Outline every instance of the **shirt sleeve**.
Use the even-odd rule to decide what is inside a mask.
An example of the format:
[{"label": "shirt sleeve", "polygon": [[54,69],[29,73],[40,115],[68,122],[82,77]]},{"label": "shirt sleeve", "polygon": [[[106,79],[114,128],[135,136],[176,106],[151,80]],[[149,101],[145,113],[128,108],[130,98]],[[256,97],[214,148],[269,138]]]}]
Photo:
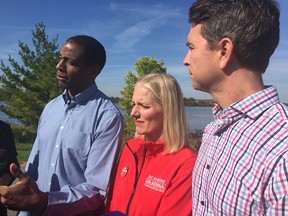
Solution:
[{"label": "shirt sleeve", "polygon": [[265,202],[264,206],[268,207],[267,208],[267,212],[266,215],[288,215],[288,166],[287,153],[286,153],[281,160],[281,162],[272,171],[273,174],[267,186],[267,190],[265,190]]},{"label": "shirt sleeve", "polygon": [[[63,186],[58,192],[49,192],[48,205],[44,215],[53,215],[56,211],[58,215],[74,215],[94,212],[98,210],[99,206],[103,205],[103,199],[106,194],[107,186],[109,182],[113,164],[114,164],[117,153],[122,140],[123,128],[123,120],[120,113],[114,112],[116,113],[106,113],[110,116],[103,116],[102,119],[106,119],[97,127],[97,134],[89,152],[86,169],[84,174],[87,181],[75,186],[67,185]],[[63,212],[63,214],[58,213]]]},{"label": "shirt sleeve", "polygon": [[157,212],[157,216],[166,215],[164,216],[187,215],[192,215],[192,171],[197,157],[187,159],[184,164],[180,168],[171,183],[171,186],[167,189]]}]

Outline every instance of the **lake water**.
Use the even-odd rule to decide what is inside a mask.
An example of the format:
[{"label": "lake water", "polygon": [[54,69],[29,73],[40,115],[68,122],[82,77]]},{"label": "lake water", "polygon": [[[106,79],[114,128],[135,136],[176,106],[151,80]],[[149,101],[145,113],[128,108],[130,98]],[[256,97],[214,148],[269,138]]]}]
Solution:
[{"label": "lake water", "polygon": [[[17,122],[18,124],[17,120],[13,119],[14,118],[9,118],[9,116],[8,116],[4,113],[0,111],[0,120],[4,121],[4,122],[16,124]],[[5,103],[2,101],[0,101],[0,105],[2,105]]]},{"label": "lake water", "polygon": [[[190,107],[185,107],[186,116],[189,129],[190,132],[194,132],[196,130],[201,130],[203,131],[206,125],[213,120],[212,107],[204,107],[192,106]],[[124,116],[125,112],[121,111]],[[117,104],[117,107],[121,110],[119,106]]]},{"label": "lake water", "polygon": [[190,132],[196,130],[204,130],[205,126],[210,122],[213,121],[212,107],[199,107],[194,106],[190,107],[185,107],[187,119],[189,130]]},{"label": "lake water", "polygon": [[[185,107],[187,118],[188,125],[189,129],[190,132],[196,130],[204,130],[205,126],[214,119],[211,111],[212,107],[197,107],[193,106],[191,107]],[[6,114],[0,111],[0,119],[6,122],[16,123],[18,122],[14,119],[9,118]],[[0,104],[3,104],[3,102],[0,102]]]}]

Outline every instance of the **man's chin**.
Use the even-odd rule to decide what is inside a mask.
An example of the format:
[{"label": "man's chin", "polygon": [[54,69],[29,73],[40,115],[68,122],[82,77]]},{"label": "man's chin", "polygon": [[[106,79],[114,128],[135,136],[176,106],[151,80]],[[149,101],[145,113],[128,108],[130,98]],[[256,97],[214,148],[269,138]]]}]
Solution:
[{"label": "man's chin", "polygon": [[67,88],[67,84],[65,82],[59,81],[58,82],[58,86],[62,89],[66,89]]},{"label": "man's chin", "polygon": [[192,82],[192,85],[193,89],[198,91],[207,92],[208,94],[208,91],[204,88]]},{"label": "man's chin", "polygon": [[201,87],[200,89],[199,85],[195,84],[197,83],[192,82],[192,86],[194,90],[198,90],[201,91]]}]

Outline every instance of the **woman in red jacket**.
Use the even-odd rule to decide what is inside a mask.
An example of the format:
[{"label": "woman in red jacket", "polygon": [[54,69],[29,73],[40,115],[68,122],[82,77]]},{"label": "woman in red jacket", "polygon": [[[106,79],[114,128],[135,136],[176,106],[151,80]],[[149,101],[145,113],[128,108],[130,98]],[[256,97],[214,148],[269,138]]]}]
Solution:
[{"label": "woman in red jacket", "polygon": [[170,75],[157,73],[158,74],[150,74],[144,77],[136,83],[132,101],[133,107],[130,115],[135,119],[136,135],[134,139],[128,141],[124,147],[117,169],[115,180],[110,189],[110,196],[108,200],[107,207],[107,211],[119,211],[127,215],[135,216],[140,215],[150,216],[163,215],[167,216],[184,215],[191,215],[192,207],[192,197],[191,190],[192,179],[191,177],[194,164],[196,160],[196,154],[192,149],[188,147],[187,136],[188,131],[187,126],[182,92],[176,79]]}]

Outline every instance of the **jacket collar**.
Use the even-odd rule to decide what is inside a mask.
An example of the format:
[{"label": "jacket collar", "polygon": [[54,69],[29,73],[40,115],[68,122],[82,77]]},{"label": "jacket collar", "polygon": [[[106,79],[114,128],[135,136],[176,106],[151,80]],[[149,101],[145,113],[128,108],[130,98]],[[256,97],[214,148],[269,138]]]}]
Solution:
[{"label": "jacket collar", "polygon": [[165,142],[162,140],[158,142],[148,142],[144,141],[142,137],[140,136],[133,139],[129,140],[128,140],[126,144],[128,147],[132,152],[133,153],[137,153],[135,154],[142,152],[146,149],[146,155],[149,156],[155,156],[158,154],[163,152],[164,148]]}]

